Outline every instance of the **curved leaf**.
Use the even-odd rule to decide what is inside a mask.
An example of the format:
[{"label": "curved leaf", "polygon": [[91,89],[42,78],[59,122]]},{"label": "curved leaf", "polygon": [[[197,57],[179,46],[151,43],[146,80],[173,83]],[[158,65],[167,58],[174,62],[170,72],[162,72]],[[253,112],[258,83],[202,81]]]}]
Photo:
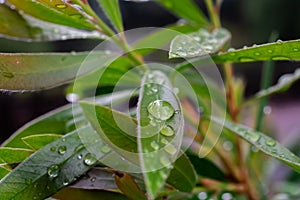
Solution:
[{"label": "curved leaf", "polygon": [[244,47],[243,49],[233,50],[229,49],[228,52],[213,56],[212,59],[217,63],[223,63],[227,62],[228,63],[251,62],[271,60],[277,61],[284,60],[300,60],[300,40],[282,41],[276,41],[278,42],[259,45],[254,45],[251,47]]},{"label": "curved leaf", "polygon": [[183,121],[182,110],[179,102],[173,91],[170,81],[165,74],[159,71],[146,72],[142,81],[137,111],[138,125],[138,145],[141,165],[143,172],[147,191],[150,199],[153,199],[164,184],[171,170],[180,150],[181,142],[183,134]]},{"label": "curved leaf", "polygon": [[40,149],[50,143],[55,141],[56,140],[61,138],[62,136],[63,135],[53,134],[39,134],[37,135],[33,135],[22,138],[23,141],[27,146],[35,151]]},{"label": "curved leaf", "polygon": [[212,121],[222,126],[224,125],[225,128],[238,135],[247,141],[252,144],[264,153],[270,156],[275,158],[289,166],[299,173],[300,173],[300,158],[299,158],[294,154],[273,139],[260,132],[252,130],[249,128],[245,126],[236,124],[232,122],[227,121],[223,124],[223,120],[220,120],[217,118],[212,117]]},{"label": "curved leaf", "polygon": [[33,153],[33,151],[32,150],[17,148],[1,147],[0,150],[0,165],[8,164],[12,164],[19,163],[23,161]]},{"label": "curved leaf", "polygon": [[[76,131],[72,132],[60,139],[46,146],[42,149],[31,156],[0,181],[0,199],[33,199],[42,200],[57,192],[60,188],[64,187],[75,180],[89,169],[96,164],[97,159],[101,159],[106,154],[101,151],[98,151],[97,155],[92,155],[86,147],[100,149],[105,145],[102,142],[96,139],[94,130],[89,127],[85,127]],[[65,151],[63,152],[59,151],[59,147],[64,147]],[[85,141],[80,140],[84,137]]]},{"label": "curved leaf", "polygon": [[111,21],[114,26],[118,32],[123,32],[122,16],[121,15],[119,4],[118,0],[98,0],[98,1],[106,14]]},{"label": "curved leaf", "polygon": [[82,11],[71,4],[65,1],[61,0],[53,0],[49,1],[43,0],[26,0],[22,1],[14,0],[5,0],[9,3],[15,6],[17,9],[22,11],[27,14],[42,20],[51,22],[57,24],[59,24],[76,28],[83,29],[96,30],[95,25],[88,19],[90,18],[87,14],[82,12]]},{"label": "curved leaf", "polygon": [[190,34],[186,35],[179,35],[174,38],[171,44],[169,55],[169,58],[176,58],[181,57],[186,58],[199,56],[203,56],[209,54],[211,54],[217,52],[224,46],[228,43],[231,38],[231,33],[227,30],[223,28],[219,28],[221,29],[215,29],[211,34],[208,30],[204,29],[200,29],[198,32],[194,32]]},{"label": "curved leaf", "polygon": [[200,11],[195,3],[191,0],[156,0],[156,1],[167,9],[174,13],[176,15],[180,17],[185,19],[195,26],[199,28],[200,27],[207,24],[207,20],[204,14]]},{"label": "curved leaf", "polygon": [[[106,62],[110,61],[113,55],[103,52],[98,52],[93,54],[85,53],[30,53],[26,54],[22,53],[13,54],[7,53],[0,53],[0,88],[3,90],[17,91],[32,90],[40,90],[50,88],[70,82],[75,78],[90,72],[100,67],[104,67]],[[82,64],[85,59],[89,54],[88,60],[84,61],[84,66],[81,66]],[[78,71],[80,67],[81,67],[80,74]]]}]

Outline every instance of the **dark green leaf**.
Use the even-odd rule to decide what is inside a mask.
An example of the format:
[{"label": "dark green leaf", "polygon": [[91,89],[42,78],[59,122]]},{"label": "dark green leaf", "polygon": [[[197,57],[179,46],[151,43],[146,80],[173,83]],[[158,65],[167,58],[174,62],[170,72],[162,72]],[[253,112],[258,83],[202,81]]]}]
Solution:
[{"label": "dark green leaf", "polygon": [[7,174],[11,171],[6,168],[2,166],[0,166],[0,180],[7,175]]},{"label": "dark green leaf", "polygon": [[20,53],[16,54],[4,53],[0,53],[0,88],[4,90],[20,91],[29,90],[40,90],[50,88],[70,82],[75,78],[83,75],[101,67],[104,67],[106,62],[110,61],[113,55],[102,52],[98,52],[93,54],[85,53],[80,53],[76,54],[72,53],[36,53],[24,54]]},{"label": "dark green leaf", "polygon": [[89,20],[90,17],[85,13],[84,13],[79,9],[75,7],[71,4],[65,1],[61,0],[54,0],[50,1],[42,0],[26,0],[22,1],[14,0],[5,0],[9,3],[15,6],[17,10],[20,10],[27,14],[42,20],[54,23],[81,29],[85,29],[96,30],[95,25],[91,22]]},{"label": "dark green leaf", "polygon": [[156,0],[156,1],[167,9],[174,13],[176,15],[187,20],[189,22],[196,27],[200,28],[202,26],[207,24],[207,20],[203,13],[199,10],[196,4],[191,0]]},{"label": "dark green leaf", "polygon": [[159,71],[153,71],[145,73],[142,83],[137,110],[138,126],[138,143],[141,166],[143,171],[146,188],[150,198],[155,198],[156,194],[162,187],[167,179],[168,176],[180,150],[181,142],[183,134],[183,119],[181,105],[174,93],[170,82],[167,76],[163,73]]},{"label": "dark green leaf", "polygon": [[207,30],[205,29],[201,29],[197,32],[192,33],[187,35],[179,35],[174,38],[171,44],[169,55],[170,58],[176,58],[181,57],[186,58],[190,57],[203,56],[209,54],[211,54],[217,52],[228,43],[231,38],[231,33],[227,30],[223,28],[219,28],[221,29],[216,29],[211,33]]},{"label": "dark green leaf", "polygon": [[98,0],[98,1],[106,14],[111,21],[114,26],[117,30],[119,32],[123,32],[123,28],[122,19],[120,11],[119,3],[118,0]]},{"label": "dark green leaf", "polygon": [[63,135],[53,134],[41,134],[37,135],[33,135],[22,138],[23,142],[29,147],[35,151],[40,149],[50,143],[55,141],[56,140],[61,138],[62,136]]},{"label": "dark green leaf", "polygon": [[284,60],[300,60],[300,40],[282,41],[276,41],[278,42],[259,45],[254,45],[251,47],[246,47],[242,49],[234,50],[229,49],[228,52],[213,56],[213,60],[217,63],[221,63],[248,62],[262,61],[271,60],[277,61]]},{"label": "dark green leaf", "polygon": [[236,124],[228,121],[222,122],[224,121],[213,117],[211,121],[215,122],[220,125],[225,127],[225,128],[238,135],[247,141],[252,144],[264,153],[270,156],[275,158],[289,166],[299,173],[300,173],[300,159],[291,152],[286,148],[273,139],[260,132],[252,130],[249,128],[245,126]]},{"label": "dark green leaf", "polygon": [[[46,146],[42,149],[31,156],[21,164],[16,167],[12,172],[0,181],[0,199],[40,199],[44,199],[55,193],[60,189],[70,183],[83,174],[95,164],[96,164],[97,159],[101,159],[107,153],[103,153],[100,149],[105,145],[97,138],[97,134],[90,127],[86,127],[70,133],[58,140]],[[63,152],[59,151],[62,146],[66,150]],[[90,153],[90,150],[97,152],[97,155]]]},{"label": "dark green leaf", "polygon": [[33,151],[31,150],[18,148],[0,147],[0,165],[6,164],[10,164],[19,163],[23,161],[33,153]]}]

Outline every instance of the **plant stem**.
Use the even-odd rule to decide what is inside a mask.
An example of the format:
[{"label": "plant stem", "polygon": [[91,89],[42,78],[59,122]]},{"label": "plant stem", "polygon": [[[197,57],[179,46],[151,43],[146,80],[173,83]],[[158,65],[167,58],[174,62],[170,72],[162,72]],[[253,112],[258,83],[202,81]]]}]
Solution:
[{"label": "plant stem", "polygon": [[205,1],[209,14],[210,17],[214,26],[214,28],[219,28],[221,27],[221,23],[219,17],[219,8],[216,8],[214,5],[212,0],[205,0]]}]

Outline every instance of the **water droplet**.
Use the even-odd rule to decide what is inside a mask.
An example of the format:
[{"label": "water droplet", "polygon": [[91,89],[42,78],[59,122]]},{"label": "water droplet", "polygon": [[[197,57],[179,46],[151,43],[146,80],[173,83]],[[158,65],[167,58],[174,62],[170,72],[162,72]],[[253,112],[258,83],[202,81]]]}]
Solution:
[{"label": "water droplet", "polygon": [[240,57],[239,60],[241,62],[252,62],[256,60],[250,57]]},{"label": "water droplet", "polygon": [[71,103],[76,102],[79,100],[79,96],[77,94],[73,93],[70,93],[66,95],[66,97],[67,101]]},{"label": "water droplet", "polygon": [[36,200],[37,198],[37,196],[34,196],[33,199]]},{"label": "water droplet", "polygon": [[83,18],[83,16],[79,14],[73,14],[69,16],[75,19],[79,19]]},{"label": "water droplet", "polygon": [[164,126],[160,131],[161,134],[165,136],[169,137],[174,135],[174,131],[172,127],[167,125],[168,126]]},{"label": "water droplet", "polygon": [[169,159],[165,156],[161,156],[160,159],[161,164],[165,167],[168,167],[170,164]]},{"label": "water droplet", "polygon": [[221,197],[222,199],[223,200],[232,200],[233,198],[232,194],[230,193],[223,193]]},{"label": "water droplet", "polygon": [[55,152],[56,151],[56,147],[52,147],[51,146],[50,151]]},{"label": "water droplet", "polygon": [[164,138],[162,138],[161,141],[162,144],[167,145],[169,143],[168,140],[167,140]]},{"label": "water droplet", "polygon": [[255,52],[254,55],[256,56],[260,56],[262,54],[258,52]]},{"label": "water droplet", "polygon": [[8,78],[13,78],[14,77],[13,73],[4,71],[3,73],[2,71],[2,76]]},{"label": "water droplet", "polygon": [[159,171],[159,175],[164,179],[166,179],[167,178],[167,174],[165,172],[161,171]]},{"label": "water droplet", "polygon": [[4,4],[5,2],[5,0],[0,0],[0,4]]},{"label": "water droplet", "polygon": [[281,158],[285,158],[285,155],[284,154],[280,154],[279,157]]},{"label": "water droplet", "polygon": [[50,178],[54,178],[58,176],[59,174],[60,169],[58,165],[55,164],[51,165],[50,168],[49,166],[47,170],[49,170],[47,172]]},{"label": "water droplet", "polygon": [[64,179],[63,184],[65,186],[69,184],[69,183],[68,179]]},{"label": "water droplet", "polygon": [[251,151],[255,153],[259,152],[259,149],[257,147],[253,146],[251,147]]},{"label": "water droplet", "polygon": [[291,59],[285,56],[275,56],[271,58],[272,60],[277,61],[285,60],[289,60]]},{"label": "water droplet", "polygon": [[67,8],[67,5],[63,4],[59,4],[55,5],[55,6],[60,9],[64,9]]},{"label": "water droplet", "polygon": [[166,120],[172,117],[174,113],[174,109],[172,105],[168,102],[163,100],[157,100],[152,102],[148,105],[147,109],[150,114],[157,119],[162,120]]},{"label": "water droplet", "polygon": [[29,185],[32,183],[32,179],[28,178],[26,178],[25,181],[26,184]]},{"label": "water droplet", "polygon": [[294,52],[298,52],[300,50],[298,48],[294,48],[293,50]]},{"label": "water droplet", "polygon": [[268,53],[271,54],[273,53],[273,50],[267,50]]},{"label": "water droplet", "polygon": [[89,166],[94,165],[97,161],[97,160],[94,155],[93,155],[90,153],[88,153],[84,158],[84,163]]},{"label": "water droplet", "polygon": [[96,181],[96,177],[92,177],[91,180],[91,182],[95,182]]},{"label": "water droplet", "polygon": [[164,149],[165,151],[171,155],[174,155],[177,151],[177,150],[174,146],[170,144],[170,145],[165,146]]},{"label": "water droplet", "polygon": [[199,193],[198,194],[198,199],[201,200],[206,200],[208,196],[206,192],[201,192]]},{"label": "water droplet", "polygon": [[109,153],[110,152],[110,148],[109,147],[105,145],[105,146],[102,147],[101,150],[103,153]]},{"label": "water droplet", "polygon": [[272,110],[271,106],[265,106],[263,110],[264,114],[267,115],[271,114]]},{"label": "water droplet", "polygon": [[152,141],[150,145],[154,150],[158,150],[159,148],[159,146],[156,141]]},{"label": "water droplet", "polygon": [[58,153],[62,155],[66,153],[67,149],[67,147],[65,146],[60,146],[58,149]]},{"label": "water droplet", "polygon": [[256,142],[260,139],[260,135],[259,135],[256,133],[252,131],[249,131],[245,132],[245,137],[247,137],[250,141],[255,142]]},{"label": "water droplet", "polygon": [[82,159],[82,155],[81,154],[76,157],[80,160]]},{"label": "water droplet", "polygon": [[71,51],[71,55],[75,56],[77,54],[76,51]]},{"label": "water droplet", "polygon": [[228,52],[232,52],[236,50],[237,49],[231,48],[230,49],[229,47]]},{"label": "water droplet", "polygon": [[282,44],[283,42],[283,41],[279,39],[275,42],[278,44]]},{"label": "water droplet", "polygon": [[224,150],[229,151],[231,151],[233,149],[233,145],[232,142],[228,141],[225,141],[223,144],[223,146]]},{"label": "water droplet", "polygon": [[271,146],[272,147],[276,145],[276,141],[273,140],[273,139],[269,139],[265,141],[266,145]]}]

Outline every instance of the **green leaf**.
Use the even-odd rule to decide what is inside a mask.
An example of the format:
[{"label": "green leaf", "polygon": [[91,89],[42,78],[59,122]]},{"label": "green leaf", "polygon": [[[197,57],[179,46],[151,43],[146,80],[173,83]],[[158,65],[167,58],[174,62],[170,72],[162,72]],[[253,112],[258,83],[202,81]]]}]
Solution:
[{"label": "green leaf", "polygon": [[39,19],[57,24],[68,26],[76,28],[83,29],[95,30],[96,26],[89,20],[90,17],[85,13],[71,4],[65,1],[61,0],[54,0],[50,1],[42,0],[26,0],[22,1],[14,0],[5,0],[9,3],[16,7],[17,10],[20,10],[27,14]]},{"label": "green leaf", "polygon": [[54,196],[55,199],[63,199],[82,200],[96,200],[94,199],[108,200],[116,199],[121,200],[128,200],[128,198],[123,195],[119,193],[114,192],[104,191],[85,190],[73,188],[64,188],[56,194]]},{"label": "green leaf", "polygon": [[[76,129],[75,122],[77,126],[80,124],[85,124],[87,120],[85,119],[81,109],[79,105],[75,104],[73,105],[67,105],[52,111],[30,122],[22,127],[11,136],[8,140],[4,142],[3,146],[7,147],[24,148],[28,148],[26,144],[23,142],[22,138],[33,135],[52,132],[50,133],[63,135],[72,131]],[[119,92],[115,92],[113,96],[111,94],[99,96],[96,98],[96,102],[102,105],[109,105],[112,101],[121,103],[122,102],[130,97],[132,92],[127,90]]]},{"label": "green leaf", "polygon": [[[97,159],[100,159],[107,154],[100,150],[104,145],[95,135],[97,136],[93,129],[86,127],[70,133],[58,140],[46,146],[42,149],[38,151],[31,156],[0,181],[0,199],[34,199],[41,200],[54,194],[60,189],[70,183],[83,174],[93,166],[96,164]],[[96,155],[90,153],[91,148],[98,154]],[[62,146],[66,150],[63,152],[59,151]]]},{"label": "green leaf", "polygon": [[111,21],[114,26],[118,32],[123,32],[122,16],[121,15],[119,4],[118,0],[98,0],[98,1],[106,14]]},{"label": "green leaf", "polygon": [[246,47],[242,49],[234,50],[229,49],[229,51],[212,57],[217,64],[222,63],[228,63],[251,62],[271,60],[277,61],[284,60],[300,60],[300,40],[282,41],[276,41],[278,42],[259,45],[254,45],[251,47]]},{"label": "green leaf", "polygon": [[186,34],[191,32],[196,31],[192,26],[184,24],[180,25],[175,24],[177,25],[172,25],[168,27],[164,28],[154,29],[150,29],[151,33],[140,40],[134,45],[133,49],[138,52],[142,55],[144,56],[149,54],[156,50],[161,49],[165,45],[172,41],[173,38],[180,34]]},{"label": "green leaf", "polygon": [[6,168],[2,166],[0,166],[0,180],[7,175],[7,174],[11,171]]},{"label": "green leaf", "polygon": [[146,188],[150,199],[153,199],[164,184],[171,170],[180,150],[181,142],[183,134],[183,119],[181,106],[173,91],[171,84],[167,76],[163,73],[159,71],[146,72],[142,81],[137,111],[138,125],[138,145],[141,165],[144,176]]},{"label": "green leaf", "polygon": [[104,52],[98,52],[93,54],[85,53],[79,53],[75,54],[69,53],[30,53],[26,54],[20,53],[15,54],[5,53],[0,53],[0,76],[2,77],[0,80],[0,88],[4,90],[16,91],[33,90],[41,90],[46,89],[67,83],[78,77],[90,72],[100,67],[104,67],[106,62],[110,61],[112,56]]},{"label": "green leaf", "polygon": [[253,101],[267,97],[274,94],[284,92],[288,90],[292,85],[300,79],[300,69],[296,69],[294,73],[292,74],[285,74],[279,78],[279,79],[277,84],[268,88],[264,90],[259,91],[255,96],[247,101],[248,102]]},{"label": "green leaf", "polygon": [[37,135],[33,135],[22,138],[23,142],[29,147],[35,151],[40,149],[50,143],[55,141],[56,140],[61,138],[62,136],[63,135],[53,134],[41,134]]},{"label": "green leaf", "polygon": [[[124,159],[124,158],[128,160],[128,159],[134,163],[139,163],[137,156],[134,157],[130,154],[126,154],[122,148],[125,148],[137,151],[137,140],[135,137],[134,141],[131,136],[135,135],[137,127],[134,119],[119,112],[113,110],[109,111],[109,108],[102,106],[91,104],[92,103],[81,102],[81,105],[85,114],[97,132],[107,145],[109,145],[114,151],[119,153],[123,157],[123,159],[116,158],[116,155],[112,155],[110,159],[115,163],[124,163]],[[174,167],[167,181],[171,185],[181,191],[190,191],[192,190],[196,179],[193,167],[190,163],[188,159],[185,155],[181,155],[181,157],[175,162]],[[111,125],[115,123],[116,118],[118,122],[118,125],[127,130],[131,129],[130,136],[123,131],[118,133],[115,131],[119,129]],[[106,118],[103,120],[111,122],[108,124],[101,123],[102,118]],[[125,169],[124,164],[116,167],[118,169]],[[136,168],[138,166],[134,165],[127,169],[131,171],[133,166]],[[99,129],[99,124],[101,124],[101,129]],[[141,171],[139,168],[135,172]],[[120,125],[124,122],[124,126]],[[127,161],[126,165],[130,165]],[[186,169],[190,169],[187,172]]]},{"label": "green leaf", "polygon": [[196,4],[191,0],[156,0],[156,2],[157,2],[176,15],[186,20],[196,27],[200,28],[202,26],[207,24],[207,20],[204,14],[198,9]]},{"label": "green leaf", "polygon": [[6,37],[11,38],[9,37],[16,38],[31,38],[31,29],[29,25],[26,21],[17,11],[13,10],[9,7],[4,4],[0,4],[0,34]]},{"label": "green leaf", "polygon": [[23,161],[33,153],[33,151],[31,150],[18,148],[0,147],[0,165],[7,164],[14,164],[19,163]]},{"label": "green leaf", "polygon": [[171,44],[169,55],[169,58],[176,58],[181,57],[186,58],[199,56],[203,56],[209,54],[211,54],[217,52],[228,43],[231,38],[231,33],[227,30],[223,28],[219,28],[221,29],[216,29],[212,32],[211,33],[207,30],[205,29],[201,29],[197,32],[192,33],[187,35],[180,35],[175,37]]},{"label": "green leaf", "polygon": [[245,126],[236,124],[232,122],[228,121],[222,122],[224,121],[217,118],[212,117],[212,121],[220,125],[225,127],[225,128],[238,135],[253,145],[264,153],[270,156],[275,158],[289,166],[299,173],[300,173],[300,158],[299,158],[294,154],[280,144],[278,142],[262,133],[257,131],[255,131]]}]

